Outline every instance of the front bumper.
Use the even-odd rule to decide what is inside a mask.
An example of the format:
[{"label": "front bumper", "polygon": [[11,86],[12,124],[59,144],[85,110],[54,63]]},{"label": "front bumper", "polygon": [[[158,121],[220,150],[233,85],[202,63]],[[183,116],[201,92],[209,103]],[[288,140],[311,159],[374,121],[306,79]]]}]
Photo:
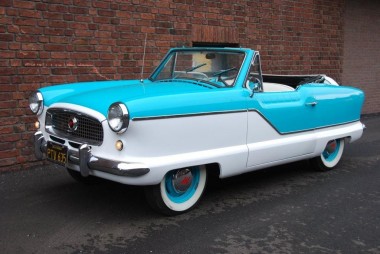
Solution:
[{"label": "front bumper", "polygon": [[[135,177],[142,176],[150,172],[150,169],[139,163],[118,161],[110,160],[102,158],[95,156],[91,153],[91,147],[86,144],[84,144],[79,147],[78,151],[72,150],[68,150],[68,161],[72,164],[78,165],[82,176],[86,177],[90,175],[91,170],[95,170],[100,171],[114,175],[120,176],[131,177]],[[46,154],[47,148],[47,143],[41,131],[39,131],[34,134],[34,146],[35,154],[36,158],[40,160],[44,158]]]}]

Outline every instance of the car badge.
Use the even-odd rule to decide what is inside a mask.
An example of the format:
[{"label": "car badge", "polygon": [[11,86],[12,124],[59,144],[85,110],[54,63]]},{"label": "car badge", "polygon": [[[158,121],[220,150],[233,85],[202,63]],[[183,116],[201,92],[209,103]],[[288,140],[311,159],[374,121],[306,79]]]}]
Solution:
[{"label": "car badge", "polygon": [[68,131],[71,132],[75,131],[78,127],[78,119],[76,117],[72,116],[71,116],[68,122]]}]

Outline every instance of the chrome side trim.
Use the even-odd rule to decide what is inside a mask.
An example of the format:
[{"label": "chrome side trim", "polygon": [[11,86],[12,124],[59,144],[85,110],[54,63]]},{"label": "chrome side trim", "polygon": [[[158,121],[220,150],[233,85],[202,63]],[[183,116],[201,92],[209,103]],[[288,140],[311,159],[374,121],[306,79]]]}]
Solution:
[{"label": "chrome side trim", "polygon": [[242,110],[220,111],[215,112],[199,113],[180,114],[174,115],[160,116],[136,117],[132,118],[132,121],[139,121],[154,120],[158,120],[176,118],[190,117],[203,116],[212,115],[227,114],[248,112],[255,112],[259,114],[278,134],[282,135],[286,135],[299,133],[317,130],[320,129],[343,125],[355,122],[360,121],[360,119],[347,122],[324,126],[308,129],[296,131],[284,132],[280,132],[263,114],[259,111],[255,109],[249,109],[247,110]]},{"label": "chrome side trim", "polygon": [[247,112],[247,110],[245,109],[240,109],[242,110],[221,111],[212,112],[196,113],[183,114],[169,115],[157,116],[137,117],[132,118],[132,121],[136,121],[155,120],[165,119],[176,118],[190,117],[203,116],[212,115],[227,114],[238,113]]},{"label": "chrome side trim", "polygon": [[176,118],[190,117],[205,116],[212,115],[227,114],[248,112],[255,112],[259,114],[279,135],[286,135],[299,133],[312,131],[336,126],[343,125],[355,122],[360,121],[360,119],[342,123],[334,124],[326,126],[322,126],[314,128],[307,129],[296,131],[284,132],[280,132],[264,115],[264,114],[259,111],[255,109],[247,109],[249,110],[244,109],[244,110],[219,111],[214,112],[196,113],[182,114],[172,115],[156,116],[140,117],[136,117],[132,118],[132,121],[158,120]]}]

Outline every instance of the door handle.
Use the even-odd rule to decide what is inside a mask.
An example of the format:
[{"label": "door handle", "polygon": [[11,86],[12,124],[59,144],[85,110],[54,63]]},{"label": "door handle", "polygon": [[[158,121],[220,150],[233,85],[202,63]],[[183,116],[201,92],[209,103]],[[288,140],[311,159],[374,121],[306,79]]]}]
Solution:
[{"label": "door handle", "polygon": [[305,104],[306,106],[310,106],[313,107],[317,105],[319,103],[315,101],[314,102],[310,102]]}]

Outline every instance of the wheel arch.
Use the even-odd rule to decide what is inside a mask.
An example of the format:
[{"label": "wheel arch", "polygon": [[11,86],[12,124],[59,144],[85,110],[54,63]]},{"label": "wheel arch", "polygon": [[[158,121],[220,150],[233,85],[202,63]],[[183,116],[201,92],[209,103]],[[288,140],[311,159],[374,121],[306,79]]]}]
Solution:
[{"label": "wheel arch", "polygon": [[215,162],[216,163],[211,163],[205,164],[206,169],[209,177],[215,179],[213,178],[217,179],[215,178],[220,178],[221,168],[220,164]]},{"label": "wheel arch", "polygon": [[348,136],[341,138],[345,140],[343,141],[347,144],[352,142],[352,136]]},{"label": "wheel arch", "polygon": [[215,178],[220,178],[221,172],[221,166],[219,163],[215,162],[211,163],[201,164],[194,165],[190,165],[177,168],[173,168],[169,170],[164,174],[163,179],[168,172],[182,168],[197,166],[205,166],[208,176],[208,177]]}]

